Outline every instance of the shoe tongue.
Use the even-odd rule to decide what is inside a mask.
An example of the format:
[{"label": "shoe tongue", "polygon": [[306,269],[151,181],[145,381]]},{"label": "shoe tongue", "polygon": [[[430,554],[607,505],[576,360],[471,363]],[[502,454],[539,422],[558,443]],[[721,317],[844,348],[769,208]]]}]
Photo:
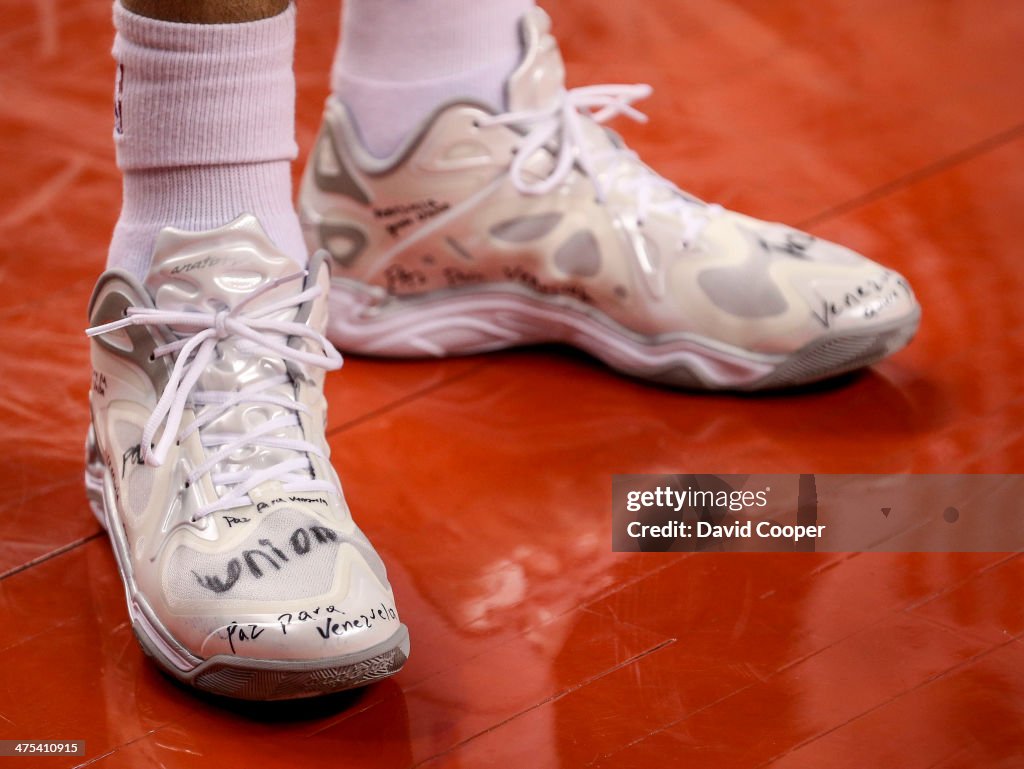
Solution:
[{"label": "shoe tongue", "polygon": [[565,70],[563,61],[557,42],[551,33],[550,17],[541,9],[535,7],[525,14],[521,23],[524,53],[523,60],[510,77],[507,84],[508,110],[512,112],[537,110],[550,106],[564,89]]},{"label": "shoe tongue", "polygon": [[[164,311],[214,313],[235,308],[261,288],[277,279],[297,273],[300,269],[293,260],[275,247],[253,215],[245,215],[213,231],[189,232],[167,227],[158,234],[151,267],[145,283],[157,308]],[[235,392],[240,387],[287,374],[287,363],[277,355],[254,350],[250,340],[230,335],[217,343],[218,354],[205,366],[195,385],[195,391]],[[208,423],[204,429],[215,434],[243,435],[264,422],[289,415],[290,411],[278,405],[262,403],[242,403]],[[244,473],[266,468],[297,456],[292,449],[243,445],[213,468],[214,473]],[[244,315],[302,291],[302,281],[297,278],[265,291],[247,303],[241,312]],[[288,426],[275,431],[273,437],[289,440],[301,440],[304,436],[299,426]],[[292,304],[269,316],[268,320],[291,321],[296,319],[300,308]],[[284,398],[294,397],[294,385],[283,383],[263,391]],[[285,339],[283,334],[264,332],[264,336]],[[179,330],[185,335],[194,333],[194,329],[186,327]]]},{"label": "shoe tongue", "polygon": [[[168,311],[191,311],[208,313],[233,308],[267,283],[300,271],[295,262],[273,245],[256,219],[247,214],[216,230],[200,232],[191,232],[170,228],[163,229],[157,237],[151,267],[145,282],[157,308]],[[266,292],[245,306],[247,311],[295,294],[301,284],[296,278]]]}]

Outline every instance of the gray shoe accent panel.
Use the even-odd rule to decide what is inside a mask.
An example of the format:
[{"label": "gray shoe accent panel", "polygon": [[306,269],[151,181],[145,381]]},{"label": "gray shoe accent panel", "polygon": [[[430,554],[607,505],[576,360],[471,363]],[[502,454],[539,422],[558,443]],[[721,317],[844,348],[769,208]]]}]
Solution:
[{"label": "gray shoe accent panel", "polygon": [[548,234],[559,224],[563,217],[562,213],[553,212],[513,218],[500,222],[491,227],[490,234],[494,237],[508,242],[519,243],[536,240]]},{"label": "gray shoe accent panel", "polygon": [[742,229],[749,243],[748,258],[736,266],[711,268],[701,272],[698,277],[698,283],[708,297],[721,309],[736,316],[747,318],[764,318],[784,313],[788,305],[782,293],[772,280],[769,270],[771,264],[781,256],[769,249],[763,240],[750,230]]},{"label": "gray shoe accent panel", "polygon": [[[162,393],[169,379],[169,367],[166,359],[155,359],[154,352],[161,342],[154,335],[150,328],[145,326],[130,326],[123,330],[131,344],[131,349],[127,350],[113,343],[104,335],[93,337],[92,341],[113,355],[129,360],[141,369],[150,380],[156,393]],[[127,309],[134,306],[139,306],[139,302],[117,288],[113,288],[106,293],[97,296],[98,304],[93,310],[91,320],[92,325],[100,325],[122,319],[125,315]]]},{"label": "gray shoe accent panel", "polygon": [[559,247],[554,256],[554,261],[557,267],[567,274],[576,277],[593,277],[600,272],[602,258],[598,242],[593,233],[588,230],[581,230],[572,235],[568,240]]},{"label": "gray shoe accent panel", "polygon": [[[348,197],[364,205],[370,204],[370,198],[367,192],[352,175],[343,160],[331,131],[326,127],[320,131],[313,159],[313,168],[316,185],[322,190]],[[330,165],[332,170],[325,170],[324,165]]]},{"label": "gray shoe accent panel", "polygon": [[[306,276],[303,282],[303,290],[307,290],[316,286],[319,279],[321,270],[326,268],[328,272],[328,280],[330,273],[330,263],[321,249],[310,254],[306,270]],[[305,324],[311,316],[314,303],[312,299],[300,306],[296,312],[295,322]],[[294,339],[289,341],[290,346],[296,347],[302,345],[300,340]]]},{"label": "gray shoe accent panel", "polygon": [[365,250],[369,242],[367,235],[360,229],[352,225],[324,220],[318,226],[318,234],[321,246],[329,252],[333,260],[343,267],[349,267]]}]

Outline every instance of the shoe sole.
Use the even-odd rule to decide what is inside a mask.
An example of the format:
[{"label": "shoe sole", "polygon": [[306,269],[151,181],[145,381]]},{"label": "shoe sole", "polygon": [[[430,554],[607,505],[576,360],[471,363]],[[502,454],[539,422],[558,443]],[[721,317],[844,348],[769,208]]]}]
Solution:
[{"label": "shoe sole", "polygon": [[307,698],[364,686],[397,673],[404,666],[410,651],[408,630],[404,624],[389,638],[371,648],[340,656],[313,660],[270,660],[218,655],[203,659],[190,654],[160,623],[136,588],[121,528],[111,513],[115,508],[107,500],[112,487],[104,464],[95,443],[94,432],[90,425],[86,442],[85,487],[91,509],[109,536],[124,586],[133,630],[144,652],[156,662],[163,671],[182,683],[212,694],[238,699],[263,701]]},{"label": "shoe sole", "polygon": [[556,342],[575,346],[622,373],[671,386],[689,389],[749,391],[784,388],[811,383],[867,366],[908,345],[920,323],[920,308],[902,318],[856,331],[831,332],[786,355],[755,354],[691,335],[660,342],[630,332],[596,310],[579,307],[561,298],[544,300],[512,288],[506,290],[446,291],[420,297],[399,299],[381,295],[359,283],[337,278],[331,287],[328,336],[343,351],[372,356],[415,358],[466,355],[525,345]]}]

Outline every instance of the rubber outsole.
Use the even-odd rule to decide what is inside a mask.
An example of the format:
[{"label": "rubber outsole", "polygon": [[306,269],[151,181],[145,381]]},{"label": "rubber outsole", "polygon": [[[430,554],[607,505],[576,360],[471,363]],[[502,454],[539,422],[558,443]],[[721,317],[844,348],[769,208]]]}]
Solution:
[{"label": "rubber outsole", "polygon": [[637,378],[683,389],[748,392],[800,386],[837,376],[879,361],[908,344],[919,327],[920,309],[894,320],[853,331],[830,331],[791,354],[757,354],[696,337],[678,338],[665,341],[645,339],[621,327],[591,307],[581,308],[559,297],[543,298],[514,289],[445,292],[409,299],[391,297],[344,279],[335,281],[331,288],[328,336],[343,351],[372,356],[408,358],[460,356],[540,343],[562,343],[577,347],[618,371]]},{"label": "rubber outsole", "polygon": [[[205,659],[197,659],[190,669],[182,669],[180,656],[177,665],[163,649],[183,648],[165,629],[166,637],[159,637],[161,625],[155,617],[147,616],[135,593],[134,580],[111,530],[113,519],[109,514],[104,476],[107,471],[97,449],[91,425],[86,438],[85,488],[91,509],[109,536],[125,588],[133,631],[143,650],[164,672],[180,682],[211,694],[238,699],[264,701],[295,699],[325,695],[364,686],[399,673],[408,658],[410,649],[408,629],[404,624],[389,638],[373,647],[341,656],[311,660],[270,660],[218,655]],[[136,613],[143,613],[146,619],[140,620]]]},{"label": "rubber outsole", "polygon": [[133,622],[133,630],[145,653],[155,661],[163,671],[182,683],[212,694],[238,699],[261,701],[271,701],[312,697],[335,693],[364,686],[395,674],[404,666],[409,654],[409,635],[404,625],[390,638],[376,646],[359,653],[302,662],[266,660],[218,655],[205,660],[191,671],[182,671],[167,662],[145,634]]}]

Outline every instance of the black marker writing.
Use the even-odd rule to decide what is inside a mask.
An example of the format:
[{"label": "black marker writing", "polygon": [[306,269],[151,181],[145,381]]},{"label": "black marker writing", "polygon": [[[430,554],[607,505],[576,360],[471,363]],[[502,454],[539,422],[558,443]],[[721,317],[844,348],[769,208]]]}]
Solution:
[{"label": "black marker writing", "polygon": [[[284,564],[289,562],[289,558],[283,549],[276,546],[268,539],[260,539],[259,543],[261,547],[269,549],[269,553],[257,548],[246,549],[238,556],[231,558],[226,565],[226,575],[223,579],[217,575],[201,575],[193,570],[192,573],[201,586],[215,593],[223,593],[231,590],[243,573],[243,563],[251,576],[257,579],[262,578],[268,568],[278,572]],[[312,526],[307,529],[299,528],[289,537],[289,544],[295,556],[302,556],[312,551],[313,543],[322,544],[338,542],[339,534],[330,528],[319,526]]]},{"label": "black marker writing", "polygon": [[235,642],[236,638],[240,642],[256,639],[265,632],[266,628],[262,628],[254,624],[249,624],[247,631],[245,626],[241,626],[236,622],[232,622],[227,628],[227,634],[229,643],[232,653],[235,653]]}]

